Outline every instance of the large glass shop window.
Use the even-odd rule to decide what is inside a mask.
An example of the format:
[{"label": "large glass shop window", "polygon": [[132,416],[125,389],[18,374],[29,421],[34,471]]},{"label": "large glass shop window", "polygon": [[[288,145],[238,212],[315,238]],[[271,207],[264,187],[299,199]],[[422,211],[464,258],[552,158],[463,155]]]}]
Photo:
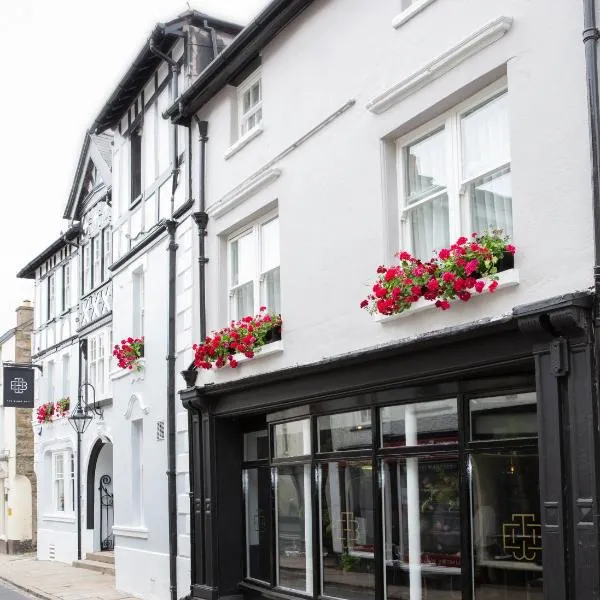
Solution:
[{"label": "large glass shop window", "polygon": [[312,561],[313,557],[312,530],[311,471],[309,456],[311,451],[310,419],[303,420],[279,424],[274,426],[274,458],[296,460],[300,457],[307,456],[306,462],[300,464],[278,465],[276,469],[276,521],[277,543],[277,586],[306,593],[312,593],[313,579]]}]

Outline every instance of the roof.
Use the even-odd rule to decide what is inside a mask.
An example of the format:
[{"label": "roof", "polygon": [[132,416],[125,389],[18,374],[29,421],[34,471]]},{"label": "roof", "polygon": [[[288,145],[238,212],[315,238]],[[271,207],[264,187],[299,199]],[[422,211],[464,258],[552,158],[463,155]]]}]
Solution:
[{"label": "roof", "polygon": [[77,204],[80,199],[81,191],[83,187],[88,165],[91,159],[107,186],[111,185],[112,145],[113,133],[106,132],[97,135],[92,134],[88,131],[85,135],[76,170],[72,185],[63,216],[63,218],[71,220],[76,219],[77,215]]},{"label": "roof", "polygon": [[312,4],[314,0],[273,0],[239,34],[206,68],[198,77],[164,113],[177,123],[189,121],[190,117],[219,92],[224,86],[235,82],[236,78],[259,56],[261,51],[295,18]]},{"label": "roof", "polygon": [[16,327],[10,329],[0,336],[0,346],[3,344],[15,335],[17,329]]},{"label": "roof", "polygon": [[111,132],[105,132],[101,134],[92,134],[88,131],[85,135],[76,170],[72,185],[63,216],[63,218],[71,220],[76,219],[77,215],[77,205],[81,195],[81,191],[85,182],[85,178],[90,160],[93,162],[106,185],[110,187],[111,183],[112,147],[112,142],[113,136]]},{"label": "roof", "polygon": [[236,35],[242,29],[240,25],[214,18],[207,14],[190,9],[171,21],[156,26],[129,68],[123,76],[95,119],[91,129],[93,133],[99,134],[116,125],[119,120],[141,91],[151,75],[160,63],[162,59],[150,50],[150,41],[153,41],[156,49],[163,53],[168,52],[179,38],[183,35],[183,26],[189,24],[202,27],[207,25],[225,33]]},{"label": "roof", "polygon": [[79,223],[67,229],[68,231],[56,240],[42,252],[31,261],[17,273],[17,278],[28,279],[35,279],[35,270],[49,258],[69,243],[67,242],[74,240],[79,233],[80,229]]}]

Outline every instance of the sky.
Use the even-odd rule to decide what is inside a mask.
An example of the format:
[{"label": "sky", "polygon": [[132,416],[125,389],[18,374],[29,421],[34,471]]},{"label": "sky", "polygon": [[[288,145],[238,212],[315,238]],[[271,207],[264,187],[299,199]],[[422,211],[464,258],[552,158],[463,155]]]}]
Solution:
[{"label": "sky", "polygon": [[116,0],[105,0],[101,3],[88,0],[0,0],[0,69],[3,75],[0,90],[0,334],[15,326],[15,309],[25,299],[33,299],[33,281],[16,279],[16,273],[69,227],[62,217],[86,130],[146,40],[156,23],[167,21],[190,8],[242,24],[247,23],[269,0]]}]

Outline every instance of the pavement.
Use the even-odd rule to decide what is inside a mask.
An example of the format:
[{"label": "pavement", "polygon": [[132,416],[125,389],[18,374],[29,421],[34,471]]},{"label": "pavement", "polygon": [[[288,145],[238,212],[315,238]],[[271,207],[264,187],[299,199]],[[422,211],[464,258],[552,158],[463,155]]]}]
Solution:
[{"label": "pavement", "polygon": [[102,574],[55,561],[37,561],[35,554],[13,555],[0,555],[0,581],[10,585],[0,587],[0,600],[16,600],[29,599],[28,595],[19,595],[14,589],[19,590],[36,598],[44,600],[138,600],[140,599],[115,589],[115,578],[111,575]]}]

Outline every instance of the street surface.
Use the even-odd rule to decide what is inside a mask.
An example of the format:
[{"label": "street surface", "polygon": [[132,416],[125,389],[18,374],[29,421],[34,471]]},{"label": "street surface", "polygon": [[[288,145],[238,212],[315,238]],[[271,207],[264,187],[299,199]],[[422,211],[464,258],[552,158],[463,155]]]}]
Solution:
[{"label": "street surface", "polygon": [[32,596],[13,590],[15,589],[6,585],[7,584],[0,583],[0,600],[32,600]]}]

